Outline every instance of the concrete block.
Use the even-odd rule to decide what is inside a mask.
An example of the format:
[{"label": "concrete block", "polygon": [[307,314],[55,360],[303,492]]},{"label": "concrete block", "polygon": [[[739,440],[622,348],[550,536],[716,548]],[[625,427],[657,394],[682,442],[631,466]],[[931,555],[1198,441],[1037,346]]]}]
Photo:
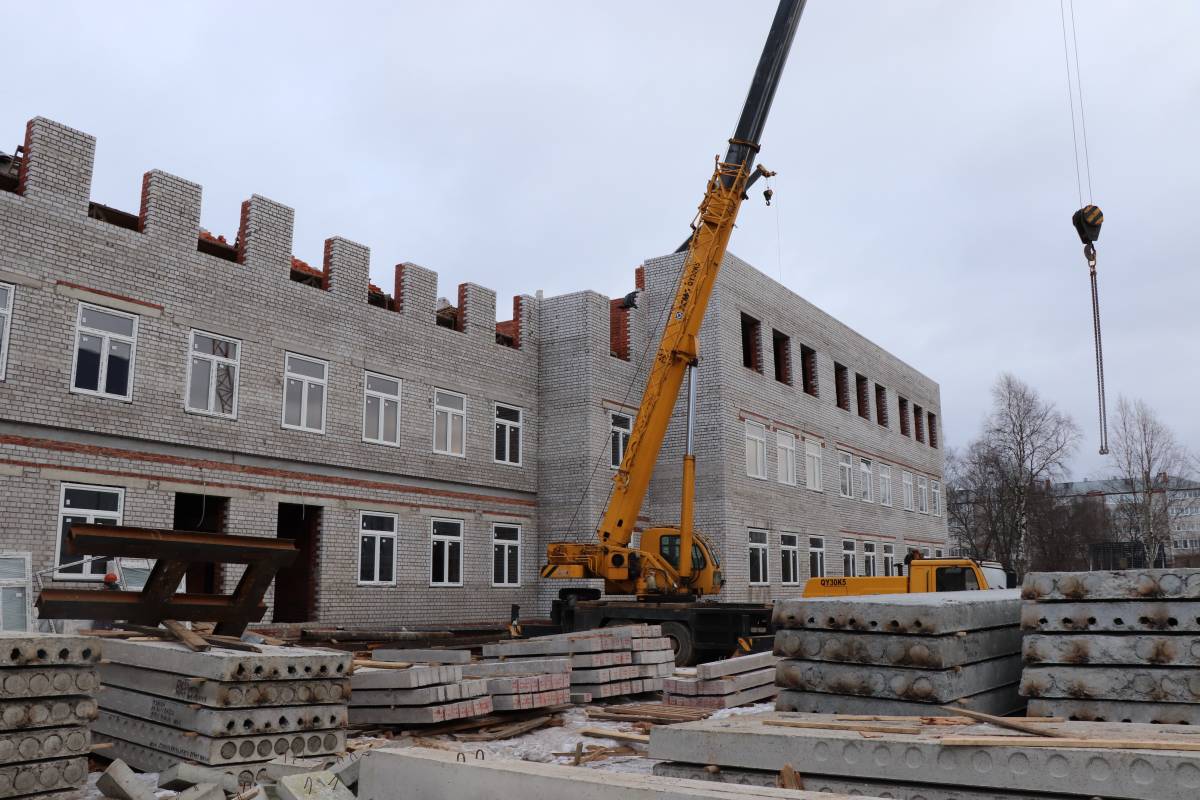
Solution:
[{"label": "concrete block", "polygon": [[476,677],[474,678],[511,676],[537,674],[561,674],[570,673],[572,666],[572,657],[547,657],[531,659],[512,659],[500,661],[482,661],[461,665],[462,677]]},{"label": "concrete block", "polygon": [[17,761],[33,761],[72,756],[85,756],[89,754],[91,746],[90,732],[86,726],[37,729],[13,733],[0,734],[0,765]]},{"label": "concrete block", "polygon": [[571,691],[572,695],[579,694],[588,694],[594,699],[626,695],[632,693],[632,681],[617,681],[612,683],[594,684],[572,684]]},{"label": "concrete block", "polygon": [[1014,625],[1020,617],[1019,590],[999,590],[859,596],[840,598],[798,598],[777,601],[774,607],[773,619],[775,628],[845,630],[906,634],[937,635]]},{"label": "concrete block", "polygon": [[699,695],[691,696],[666,693],[664,697],[664,701],[667,705],[717,709],[731,708],[769,700],[777,696],[780,689],[773,684],[766,684],[730,694],[714,695]]},{"label": "concrete block", "polygon": [[1073,720],[1137,723],[1191,725],[1200,725],[1200,704],[1182,703],[1151,703],[1103,700],[1047,699],[1034,698],[1029,700],[1027,715],[1031,717],[1063,717]]},{"label": "concrete block", "polygon": [[655,638],[634,638],[632,644],[632,648],[633,652],[672,650],[673,648],[671,639],[668,637],[657,637]]},{"label": "concrete block", "polygon": [[571,669],[589,669],[630,664],[634,663],[633,659],[634,653],[630,651],[611,651],[607,652],[577,654],[570,657]]},{"label": "concrete block", "polygon": [[97,780],[96,787],[104,796],[118,800],[155,800],[155,792],[147,783],[140,779],[126,763],[119,759],[114,759]]},{"label": "concrete block", "polygon": [[176,796],[175,800],[225,800],[225,794],[223,790],[219,785],[212,783],[201,783],[188,788],[183,791]]},{"label": "concrete block", "polygon": [[106,664],[101,667],[101,677],[105,686],[116,686],[159,696],[217,708],[275,705],[294,705],[314,703],[344,703],[350,694],[350,681],[346,679],[321,679],[288,681],[232,682],[180,676],[171,673],[140,669],[126,665]]},{"label": "concrete block", "polygon": [[629,680],[638,677],[638,669],[632,665],[593,669],[573,669],[571,675],[571,682],[577,684],[602,683]]},{"label": "concrete block", "polygon": [[472,656],[470,650],[427,649],[412,649],[380,648],[372,651],[371,657],[376,660],[397,662],[420,663],[453,664],[466,664],[471,662]]},{"label": "concrete block", "polygon": [[83,785],[87,778],[87,759],[80,757],[70,758],[11,765],[0,766],[0,798],[6,798],[27,795],[39,796],[45,792],[58,791],[77,788]]},{"label": "concrete block", "polygon": [[91,666],[97,664],[101,657],[101,641],[95,637],[61,634],[39,634],[5,631],[0,633],[0,668],[34,666]]},{"label": "concrete block", "polygon": [[[458,753],[411,747],[378,749],[364,757],[357,800],[395,800],[398,787],[403,787],[404,800],[494,800],[498,798],[527,798],[531,800],[557,800],[568,797],[583,800],[782,800],[849,800],[847,795],[747,786],[737,787],[649,775],[600,771],[560,765],[511,760],[467,758],[465,762],[456,761]],[[859,795],[858,800],[872,800]]]},{"label": "concrete block", "polygon": [[778,660],[772,653],[761,652],[702,664],[695,667],[695,677],[700,680],[709,680],[732,674],[751,671],[775,665]]},{"label": "concrete block", "polygon": [[785,629],[776,632],[774,650],[776,656],[823,661],[944,669],[1017,653],[1021,651],[1022,631],[1017,625],[939,636],[870,634],[857,632]]},{"label": "concrete block", "polygon": [[350,699],[350,708],[365,706],[421,706],[451,702],[488,695],[488,679],[467,679],[459,682],[411,689],[379,689],[355,690]]},{"label": "concrete block", "polygon": [[[279,779],[276,790],[281,800],[356,800],[355,795],[329,771],[322,771],[313,773],[289,775]],[[397,794],[393,789],[393,797]]]},{"label": "concrete block", "polygon": [[226,737],[218,738],[200,735],[176,729],[103,709],[92,727],[94,731],[111,737],[127,739],[158,751],[211,766],[261,759],[266,760],[285,753],[301,756],[321,755],[339,752],[344,746],[345,734],[343,730],[312,731],[287,735]]},{"label": "concrete block", "polygon": [[[147,747],[139,743],[135,743],[94,731],[93,738],[110,746],[104,752],[106,757],[120,758],[139,771],[161,774],[181,763],[179,757]],[[257,759],[212,766],[212,770],[224,773],[236,781],[236,786],[245,786],[266,780],[265,765],[266,759],[261,759]]]},{"label": "concrete block", "polygon": [[130,716],[210,736],[291,733],[301,731],[344,727],[347,720],[346,707],[342,705],[275,706],[262,708],[217,709],[141,693],[117,687],[106,687],[101,696],[101,708]]},{"label": "concrete block", "polygon": [[18,730],[43,727],[85,725],[95,718],[98,711],[98,703],[90,697],[64,697],[62,698],[0,700],[0,731]]},{"label": "concrete block", "polygon": [[664,650],[654,650],[640,651],[632,653],[631,660],[633,664],[650,664],[669,663],[674,664],[675,658],[674,650],[669,649]]},{"label": "concrete block", "polygon": [[1056,665],[1026,667],[1021,678],[1021,691],[1024,696],[1034,698],[1102,699],[1154,703],[1160,702],[1200,703],[1200,670],[1178,669],[1167,667],[1076,667]]},{"label": "concrete block", "polygon": [[434,685],[455,683],[462,680],[462,667],[457,665],[448,666],[420,666],[407,669],[391,669],[357,668],[351,677],[351,685],[354,691],[370,689],[411,689]]},{"label": "concrete block", "polygon": [[936,671],[904,667],[866,666],[821,662],[786,660],[779,662],[775,681],[781,687],[809,691],[866,696],[883,699],[898,699],[925,702],[946,702],[1019,681],[1021,676],[1021,656],[1013,655],[948,670]]},{"label": "concrete block", "polygon": [[1028,634],[1023,641],[1023,655],[1026,664],[1115,665],[1141,666],[1146,665],[1200,667],[1200,637],[1144,634],[1120,635],[1060,635]]},{"label": "concrete block", "polygon": [[359,780],[362,757],[359,753],[351,753],[341,757],[327,769],[344,785],[352,788],[356,786]]},{"label": "concrete block", "polygon": [[421,706],[408,706],[350,707],[349,718],[352,725],[419,725],[436,723],[486,715],[495,709],[490,695],[471,699],[439,705]]},{"label": "concrete block", "polygon": [[0,693],[7,699],[50,697],[91,694],[99,687],[98,672],[92,667],[28,667],[26,668],[11,668],[0,671]]},{"label": "concrete block", "polygon": [[[941,704],[836,694],[782,690],[776,700],[776,710],[783,712],[799,712],[837,714],[865,714],[935,716],[947,716],[953,713],[939,709]],[[946,705],[950,705],[1000,716],[1008,715],[1022,710],[1026,703],[1019,693],[1019,683],[1015,683],[958,699]]]},{"label": "concrete block", "polygon": [[[653,728],[648,755],[654,759],[778,771],[784,764],[803,765],[800,771],[879,781],[915,782],[1011,791],[1023,797],[1029,794],[1054,793],[1134,800],[1191,800],[1200,786],[1200,753],[1180,751],[1116,750],[1069,748],[1021,747],[1022,734],[1012,733],[1013,746],[942,746],[943,729],[931,729],[915,735],[879,733],[866,740],[857,731],[819,730],[763,725],[776,714],[729,717]],[[1057,729],[1082,738],[1115,738],[1111,728],[1088,723],[1067,723]],[[966,725],[954,728],[957,735],[999,735],[993,726]],[[815,715],[789,715],[785,718],[818,721],[829,718]],[[1120,727],[1122,735],[1135,736],[1140,732]]]},{"label": "concrete block", "polygon": [[1200,568],[1173,568],[1169,569],[1138,569],[1118,571],[1076,572],[1052,572],[1030,573],[1025,576],[1022,587],[1022,597],[1027,600],[1042,602],[1050,601],[1187,599],[1200,599]]},{"label": "concrete block", "polygon": [[216,647],[204,652],[194,652],[177,642],[139,642],[114,639],[105,642],[104,655],[106,661],[193,677],[200,677],[221,681],[295,680],[318,678],[338,678],[348,673],[352,659],[352,653],[313,648],[258,645],[261,654]]},{"label": "concrete block", "polygon": [[499,711],[507,711],[540,708],[570,703],[571,693],[569,689],[557,689],[543,692],[516,694],[494,695],[491,698],[494,710]]},{"label": "concrete block", "polygon": [[286,776],[298,774],[305,774],[322,771],[329,765],[329,759],[317,758],[289,758],[285,756],[276,758],[266,763],[264,768],[268,779],[275,782]]},{"label": "concrete block", "polygon": [[482,649],[483,657],[498,657],[549,655],[568,655],[620,650],[632,650],[633,637],[606,635],[597,636],[545,637],[484,645]]},{"label": "concrete block", "polygon": [[1072,633],[1081,632],[1106,633],[1161,633],[1192,634],[1200,633],[1200,603],[1186,601],[1138,601],[1027,603],[1021,609],[1021,627],[1026,630],[1047,633]]},{"label": "concrete block", "polygon": [[765,668],[709,680],[702,680],[694,678],[671,678],[664,681],[664,688],[668,693],[682,695],[722,695],[731,694],[766,684],[773,684],[776,676],[776,668],[772,666]]},{"label": "concrete block", "polygon": [[198,784],[207,783],[220,785],[226,792],[235,793],[239,790],[239,783],[236,776],[222,770],[199,765],[190,762],[180,761],[158,773],[158,787],[178,791]]},{"label": "concrete block", "polygon": [[577,705],[591,703],[593,699],[592,694],[587,692],[570,692],[570,702]]}]

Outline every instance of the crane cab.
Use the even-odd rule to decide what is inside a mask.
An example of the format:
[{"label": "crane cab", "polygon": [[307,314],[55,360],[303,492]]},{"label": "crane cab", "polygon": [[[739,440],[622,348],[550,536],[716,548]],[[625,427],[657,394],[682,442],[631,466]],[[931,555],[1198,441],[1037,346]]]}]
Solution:
[{"label": "crane cab", "polygon": [[[680,578],[689,594],[699,596],[717,594],[724,583],[719,560],[710,548],[706,540],[698,534],[693,534],[692,553],[692,576],[688,579]],[[680,563],[680,544],[681,536],[678,528],[668,527],[646,529],[641,535],[640,551],[647,553],[656,553],[673,568],[677,571]]]}]

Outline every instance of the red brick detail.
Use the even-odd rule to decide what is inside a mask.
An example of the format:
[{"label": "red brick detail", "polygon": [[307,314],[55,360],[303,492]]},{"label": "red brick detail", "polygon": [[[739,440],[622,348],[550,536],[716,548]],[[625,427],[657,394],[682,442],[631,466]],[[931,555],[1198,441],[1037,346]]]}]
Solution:
[{"label": "red brick detail", "polygon": [[395,311],[404,311],[404,284],[405,264],[397,264],[394,269],[394,284],[393,299]]},{"label": "red brick detail", "polygon": [[138,220],[138,232],[144,232],[145,224],[148,211],[148,203],[150,179],[150,173],[148,172],[143,175]]},{"label": "red brick detail", "polygon": [[610,303],[610,354],[620,359],[628,361],[630,357],[629,326],[629,309],[624,307],[622,299],[612,299]]},{"label": "red brick detail", "polygon": [[[321,273],[322,289],[326,291],[330,290],[333,269],[332,262],[332,239],[328,239],[324,241],[323,258],[323,266]],[[293,261],[297,260],[294,257]]]},{"label": "red brick detail", "polygon": [[635,270],[635,288],[640,291],[645,291],[645,275],[644,266],[638,266]]},{"label": "red brick detail", "polygon": [[162,305],[122,295],[115,293],[86,286],[63,280],[56,280],[57,285],[89,292],[94,294],[140,305],[162,311],[165,307]]},{"label": "red brick detail", "polygon": [[246,200],[241,204],[238,234],[235,244],[236,259],[237,263],[245,263],[245,245],[247,236],[248,222],[250,206],[250,200]]},{"label": "red brick detail", "polygon": [[468,297],[467,284],[462,283],[458,285],[457,296],[457,311],[455,319],[455,330],[460,331],[464,331],[465,327],[465,320],[467,316],[467,299]]},{"label": "red brick detail", "polygon": [[32,150],[32,134],[33,120],[27,121],[23,150],[23,154],[18,173],[18,194],[25,194],[28,167]]}]

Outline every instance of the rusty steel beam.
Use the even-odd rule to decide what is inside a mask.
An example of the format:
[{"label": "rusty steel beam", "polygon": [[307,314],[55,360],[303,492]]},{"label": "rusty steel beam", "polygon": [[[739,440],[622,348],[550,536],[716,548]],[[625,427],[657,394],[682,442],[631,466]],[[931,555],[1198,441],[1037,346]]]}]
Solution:
[{"label": "rusty steel beam", "polygon": [[178,560],[187,562],[253,564],[265,559],[277,560],[282,567],[294,560],[298,552],[292,540],[134,527],[75,524],[70,527],[67,538],[67,553],[74,555],[94,555]]}]

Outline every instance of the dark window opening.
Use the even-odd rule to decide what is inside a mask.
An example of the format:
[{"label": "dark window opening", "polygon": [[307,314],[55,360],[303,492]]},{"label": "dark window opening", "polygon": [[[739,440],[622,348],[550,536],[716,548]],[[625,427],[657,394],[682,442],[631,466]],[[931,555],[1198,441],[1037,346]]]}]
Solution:
[{"label": "dark window opening", "polygon": [[803,385],[803,391],[815,397],[819,396],[816,354],[815,350],[801,344],[802,377]]},{"label": "dark window opening", "polygon": [[459,323],[459,312],[458,308],[444,301],[441,300],[435,314],[435,321],[438,326],[454,330],[461,330]]},{"label": "dark window opening", "polygon": [[[218,534],[227,534],[229,498],[224,497],[187,493],[176,493],[173,523],[174,530],[195,531]],[[185,586],[188,593],[216,594],[221,592],[221,565],[214,563],[191,563],[187,569]]]},{"label": "dark window opening", "polygon": [[898,399],[900,422],[900,433],[905,436],[911,436],[909,408],[909,401],[904,397],[900,396]]},{"label": "dark window opening", "polygon": [[792,385],[792,369],[790,337],[774,329],[772,333],[773,347],[774,375],[776,380],[787,385]]},{"label": "dark window opening", "polygon": [[140,231],[140,220],[138,215],[122,211],[94,202],[89,202],[88,217],[116,226],[135,231]]},{"label": "dark window opening", "polygon": [[928,436],[930,448],[938,448],[937,419],[936,415],[932,412],[928,412]]},{"label": "dark window opening", "polygon": [[921,406],[913,404],[914,431],[916,440],[923,443],[925,441],[924,428],[924,413]]},{"label": "dark window opening", "polygon": [[868,381],[865,376],[855,373],[856,387],[857,411],[859,416],[865,419],[870,419],[870,410]]},{"label": "dark window opening", "polygon": [[876,383],[875,388],[876,412],[876,418],[879,425],[886,427],[889,425],[889,414],[887,398],[887,389],[883,386]]},{"label": "dark window opening", "polygon": [[846,367],[835,362],[835,374],[836,404],[838,408],[849,411],[850,407],[848,376],[848,371]]},{"label": "dark window opening", "polygon": [[322,507],[287,503],[280,503],[278,507],[277,526],[277,538],[293,540],[300,553],[292,564],[278,572],[275,579],[274,606],[273,622],[280,623],[308,622],[316,618],[319,571],[317,565],[322,514]]},{"label": "dark window opening", "polygon": [[743,363],[745,367],[762,373],[760,322],[746,314],[741,313],[741,336]]}]

